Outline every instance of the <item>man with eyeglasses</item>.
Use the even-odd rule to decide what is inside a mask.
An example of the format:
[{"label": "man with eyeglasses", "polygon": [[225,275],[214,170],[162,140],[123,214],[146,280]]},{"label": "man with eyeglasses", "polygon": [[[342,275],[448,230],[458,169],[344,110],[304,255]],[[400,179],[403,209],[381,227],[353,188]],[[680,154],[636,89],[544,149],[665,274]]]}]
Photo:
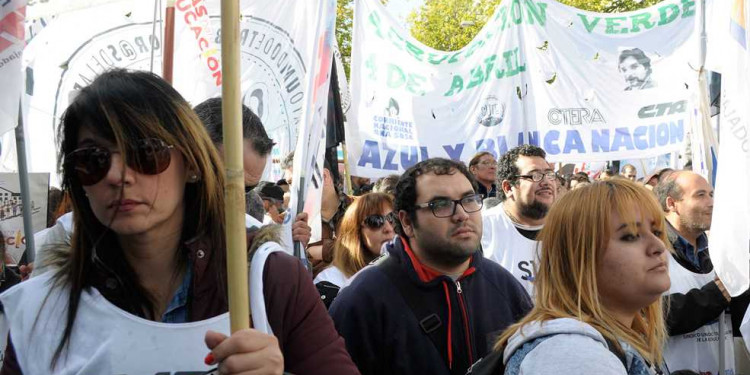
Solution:
[{"label": "man with eyeglasses", "polygon": [[517,278],[530,294],[533,292],[533,283],[538,263],[537,245],[536,236],[543,226],[547,212],[557,197],[557,175],[545,159],[546,155],[544,149],[531,145],[521,145],[510,150],[501,157],[498,163],[497,179],[501,188],[500,198],[503,202],[499,205],[483,212],[483,230],[482,245],[485,256],[503,266]]},{"label": "man with eyeglasses", "polygon": [[503,268],[482,256],[480,249],[482,196],[476,193],[475,178],[462,163],[446,159],[434,158],[417,163],[403,174],[396,185],[394,211],[398,213],[397,237],[385,247],[387,254],[358,273],[350,285],[342,290],[329,310],[339,332],[345,339],[349,353],[363,375],[387,374],[394,375],[430,374],[441,375],[463,375],[470,365],[491,351],[496,337],[509,325],[521,318],[531,307],[531,301],[521,285]]},{"label": "man with eyeglasses", "polygon": [[483,198],[497,197],[497,186],[495,182],[495,176],[497,169],[497,163],[493,154],[487,151],[482,151],[473,156],[469,163],[469,169],[476,179],[478,183],[478,188],[477,192],[483,196]]}]

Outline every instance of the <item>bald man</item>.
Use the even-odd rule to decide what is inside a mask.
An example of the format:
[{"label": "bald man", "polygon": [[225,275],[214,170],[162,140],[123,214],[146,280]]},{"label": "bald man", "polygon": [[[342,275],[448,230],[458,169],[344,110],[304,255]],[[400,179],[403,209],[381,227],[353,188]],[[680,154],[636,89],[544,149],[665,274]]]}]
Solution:
[{"label": "bald man", "polygon": [[719,320],[726,308],[730,307],[731,315],[724,316],[726,326],[723,336],[725,344],[727,373],[734,373],[734,361],[732,321],[741,319],[747,307],[746,297],[739,299],[732,299],[715,273],[709,253],[707,232],[711,226],[714,190],[706,179],[691,171],[676,171],[663,178],[654,189],[665,214],[667,222],[667,234],[674,250],[670,259],[669,269],[671,282],[667,326],[670,336],[665,352],[665,361],[670,371],[689,370],[699,373],[719,373]]}]

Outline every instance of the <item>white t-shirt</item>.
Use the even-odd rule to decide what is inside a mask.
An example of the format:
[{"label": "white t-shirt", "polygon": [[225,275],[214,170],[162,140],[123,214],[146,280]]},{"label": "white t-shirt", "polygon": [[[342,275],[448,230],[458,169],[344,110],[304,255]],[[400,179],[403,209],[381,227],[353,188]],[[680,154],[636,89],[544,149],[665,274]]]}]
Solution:
[{"label": "white t-shirt", "polygon": [[533,292],[533,283],[539,258],[537,249],[538,241],[528,239],[520,233],[505,212],[502,204],[482,212],[483,230],[481,243],[485,257],[498,263],[512,274],[522,285],[531,296]]},{"label": "white t-shirt", "polygon": [[337,268],[335,266],[331,265],[319,273],[312,282],[315,284],[326,281],[340,288],[342,288],[347,285],[349,278],[346,277],[344,273]]}]

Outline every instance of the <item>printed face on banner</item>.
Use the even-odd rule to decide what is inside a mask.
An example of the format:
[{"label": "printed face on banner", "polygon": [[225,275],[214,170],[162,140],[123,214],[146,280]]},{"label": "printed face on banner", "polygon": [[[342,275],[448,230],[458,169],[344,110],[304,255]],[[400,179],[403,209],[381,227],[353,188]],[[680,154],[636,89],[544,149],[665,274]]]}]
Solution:
[{"label": "printed face on banner", "polygon": [[355,10],[355,31],[352,52],[352,106],[347,124],[347,145],[353,175],[376,177],[400,172],[420,161],[432,157],[445,157],[466,162],[479,151],[488,151],[497,156],[520,144],[535,144],[546,150],[550,162],[602,161],[656,156],[681,149],[691,120],[693,91],[697,86],[696,76],[690,67],[697,64],[697,40],[694,30],[696,3],[692,0],[667,0],[653,7],[622,15],[585,12],[549,0],[509,1],[501,3],[474,40],[461,50],[452,52],[434,50],[415,40],[377,1],[358,0]]}]

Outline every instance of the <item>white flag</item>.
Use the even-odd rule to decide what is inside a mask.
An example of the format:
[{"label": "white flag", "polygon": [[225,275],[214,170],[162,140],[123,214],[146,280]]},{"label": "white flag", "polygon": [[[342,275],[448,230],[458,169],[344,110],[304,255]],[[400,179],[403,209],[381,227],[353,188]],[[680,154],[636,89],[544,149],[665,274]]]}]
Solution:
[{"label": "white flag", "polygon": [[15,127],[17,123],[19,107],[19,99],[21,94],[23,81],[22,70],[22,54],[24,43],[24,25],[26,0],[11,0],[0,2],[0,83],[3,93],[0,97],[0,135]]},{"label": "white flag", "polygon": [[732,296],[736,296],[747,290],[750,285],[750,253],[747,248],[750,243],[750,108],[747,103],[750,98],[750,50],[748,50],[748,7],[750,3],[745,0],[733,0],[732,14],[726,21],[726,25],[731,31],[731,37],[724,50],[724,71],[722,79],[722,89],[720,142],[718,168],[713,217],[709,241],[712,259],[716,272]]},{"label": "white flag", "polygon": [[[323,185],[324,154],[325,150],[328,107],[328,97],[335,40],[334,29],[336,13],[336,2],[332,0],[319,0],[316,7],[317,25],[314,32],[312,60],[306,77],[305,90],[305,104],[302,110],[302,116],[295,151],[289,212],[284,219],[288,234],[296,212],[304,210],[309,216],[309,222],[313,230],[312,237],[314,242],[321,237],[320,220],[321,196]],[[298,207],[301,202],[304,207]],[[287,236],[287,241],[292,237]]]}]

